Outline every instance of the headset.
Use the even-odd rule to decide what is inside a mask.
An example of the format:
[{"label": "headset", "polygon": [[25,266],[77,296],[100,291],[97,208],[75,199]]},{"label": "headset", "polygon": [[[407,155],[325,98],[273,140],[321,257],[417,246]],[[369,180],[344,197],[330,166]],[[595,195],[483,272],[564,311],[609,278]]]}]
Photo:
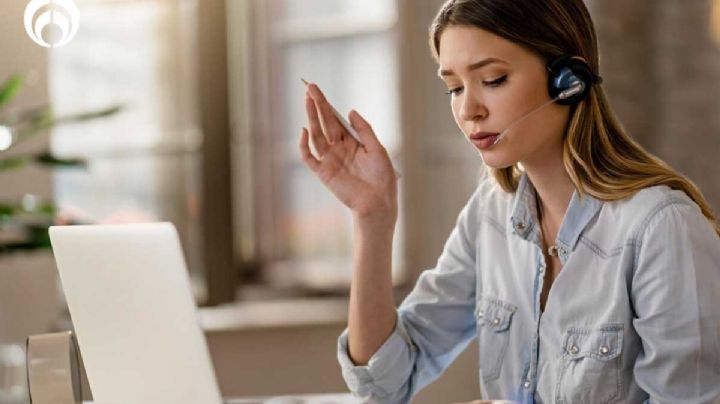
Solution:
[{"label": "headset", "polygon": [[602,78],[594,74],[588,64],[580,58],[569,55],[562,55],[552,59],[547,63],[546,68],[548,72],[548,90],[550,98],[560,105],[573,105],[578,103],[587,97],[593,84],[598,84],[602,83]]},{"label": "headset", "polygon": [[533,109],[513,122],[501,132],[492,145],[496,144],[505,137],[511,128],[536,112],[553,103],[564,105],[575,105],[587,97],[593,85],[602,83],[602,78],[593,73],[589,65],[580,58],[570,55],[563,55],[550,59],[546,66],[548,73],[548,91],[550,100]]}]

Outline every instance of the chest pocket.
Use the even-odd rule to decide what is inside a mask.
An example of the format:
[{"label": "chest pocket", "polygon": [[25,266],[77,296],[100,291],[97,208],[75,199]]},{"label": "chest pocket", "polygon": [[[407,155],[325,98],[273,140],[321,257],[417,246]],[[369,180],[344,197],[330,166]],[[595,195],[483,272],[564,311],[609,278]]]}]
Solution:
[{"label": "chest pocket", "polygon": [[509,341],[510,335],[509,331],[511,326],[513,316],[516,311],[516,306],[512,304],[495,299],[490,299],[482,297],[480,301],[476,313],[479,344],[480,366],[481,376],[484,382],[488,382],[498,378],[505,355]]},{"label": "chest pocket", "polygon": [[563,354],[561,358],[559,377],[556,394],[556,403],[568,404],[573,403],[610,403],[618,401],[621,395],[622,378],[621,365],[623,342],[623,324],[609,324],[597,329],[588,329],[572,328],[567,332],[563,345]]}]

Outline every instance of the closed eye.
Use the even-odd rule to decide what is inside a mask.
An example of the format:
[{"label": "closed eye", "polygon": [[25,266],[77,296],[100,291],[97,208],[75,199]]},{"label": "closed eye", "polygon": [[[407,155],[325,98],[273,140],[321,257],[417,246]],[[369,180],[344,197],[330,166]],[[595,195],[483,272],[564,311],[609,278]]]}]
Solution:
[{"label": "closed eye", "polygon": [[[507,80],[507,74],[497,79],[490,81],[482,81],[483,85],[488,87],[495,88],[500,86],[504,84]],[[445,94],[450,95],[459,95],[463,91],[463,87],[455,87],[457,88],[452,88],[446,91],[445,90]]]},{"label": "closed eye", "polygon": [[461,87],[455,87],[457,88],[452,88],[446,91],[445,92],[446,95],[458,95],[464,89]]},{"label": "closed eye", "polygon": [[507,75],[505,75],[495,80],[487,82],[483,81],[483,84],[490,87],[498,87],[504,83],[505,83],[507,79]]}]

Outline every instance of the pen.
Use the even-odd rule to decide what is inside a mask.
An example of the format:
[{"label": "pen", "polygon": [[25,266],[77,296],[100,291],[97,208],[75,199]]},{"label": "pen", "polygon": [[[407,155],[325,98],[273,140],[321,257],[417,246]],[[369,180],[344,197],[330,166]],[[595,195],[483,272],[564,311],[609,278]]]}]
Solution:
[{"label": "pen", "polygon": [[[344,128],[360,145],[364,147],[363,143],[362,143],[358,134],[344,118],[332,105],[333,104],[328,103],[332,111],[341,124]],[[301,78],[301,81],[308,87],[310,83],[305,80],[306,79]]]}]

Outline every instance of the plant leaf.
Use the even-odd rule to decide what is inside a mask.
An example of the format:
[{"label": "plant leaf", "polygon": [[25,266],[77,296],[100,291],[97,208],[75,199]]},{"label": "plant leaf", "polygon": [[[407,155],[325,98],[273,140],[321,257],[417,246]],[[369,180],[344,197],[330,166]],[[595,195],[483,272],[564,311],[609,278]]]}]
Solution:
[{"label": "plant leaf", "polygon": [[34,159],[36,163],[48,166],[57,167],[87,167],[87,160],[80,158],[61,158],[57,157],[46,151],[42,153],[35,155]]},{"label": "plant leaf", "polygon": [[18,169],[26,165],[31,159],[29,156],[22,156],[20,157],[16,157],[10,158],[0,159],[0,172],[4,171],[8,171]]},{"label": "plant leaf", "polygon": [[17,139],[11,147],[14,147],[30,138],[40,134],[46,130],[62,124],[88,121],[113,115],[122,110],[123,106],[118,104],[100,110],[70,115],[59,117],[55,117],[51,108],[39,109],[32,114],[24,117],[26,118],[17,124]]},{"label": "plant leaf", "polygon": [[95,119],[113,115],[117,113],[123,109],[123,105],[117,104],[99,110],[63,116],[55,119],[51,119],[50,122],[53,125],[64,123],[77,122],[81,122]]},{"label": "plant leaf", "polygon": [[5,81],[0,89],[0,107],[11,101],[18,93],[22,87],[24,80],[22,75],[17,74],[12,76],[7,80]]}]

